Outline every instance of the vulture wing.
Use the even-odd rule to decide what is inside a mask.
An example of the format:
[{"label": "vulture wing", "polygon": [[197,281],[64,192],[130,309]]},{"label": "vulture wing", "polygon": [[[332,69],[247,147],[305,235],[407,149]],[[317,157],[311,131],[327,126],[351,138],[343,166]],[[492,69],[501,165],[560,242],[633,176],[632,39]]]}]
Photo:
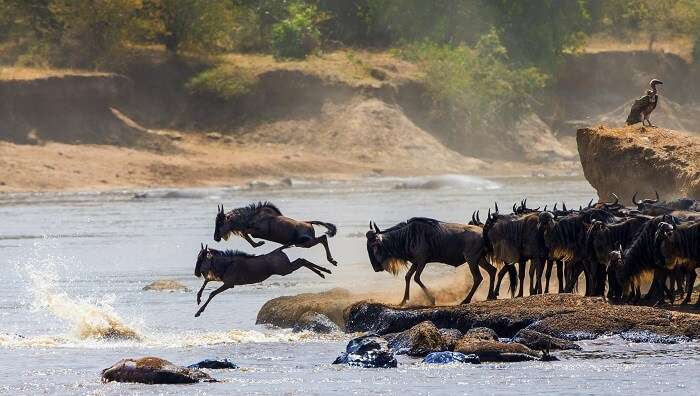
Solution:
[{"label": "vulture wing", "polygon": [[646,108],[653,104],[649,96],[646,95],[641,97],[634,101],[626,122],[628,126],[637,123],[642,122],[643,118],[643,113]]}]

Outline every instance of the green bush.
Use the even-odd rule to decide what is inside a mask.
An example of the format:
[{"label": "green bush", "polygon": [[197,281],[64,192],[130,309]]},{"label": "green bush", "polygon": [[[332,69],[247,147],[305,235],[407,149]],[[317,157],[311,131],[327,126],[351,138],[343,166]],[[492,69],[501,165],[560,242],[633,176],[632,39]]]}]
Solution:
[{"label": "green bush", "polygon": [[317,26],[320,16],[315,7],[292,3],[289,8],[289,17],[277,23],[273,26],[272,37],[272,47],[274,56],[279,59],[289,58],[302,59],[312,53],[319,47],[320,37],[320,33]]},{"label": "green bush", "polygon": [[440,45],[430,42],[414,44],[400,51],[400,55],[419,64],[424,74],[424,80],[428,93],[438,109],[445,113],[440,115],[450,117],[455,124],[482,131],[494,128],[510,127],[531,110],[531,94],[544,86],[548,77],[535,67],[516,67],[509,62],[507,51],[501,44],[498,36],[494,31],[481,37],[477,44],[471,47],[465,45],[453,46]]},{"label": "green bush", "polygon": [[192,94],[210,95],[225,100],[230,100],[245,94],[249,92],[257,80],[253,73],[231,65],[220,65],[204,71],[200,73],[188,81],[185,88]]}]

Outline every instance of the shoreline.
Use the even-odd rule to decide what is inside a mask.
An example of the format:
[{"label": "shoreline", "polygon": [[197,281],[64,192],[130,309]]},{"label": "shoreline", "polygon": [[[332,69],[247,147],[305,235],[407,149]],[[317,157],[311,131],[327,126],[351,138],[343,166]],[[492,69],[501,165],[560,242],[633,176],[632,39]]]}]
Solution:
[{"label": "shoreline", "polygon": [[185,134],[179,133],[174,141],[176,151],[156,152],[106,145],[72,144],[48,142],[41,145],[23,145],[0,141],[0,193],[76,192],[93,191],[99,192],[129,189],[250,187],[274,187],[288,183],[290,179],[325,182],[352,181],[375,177],[415,177],[457,174],[493,178],[516,177],[583,177],[579,163],[536,164],[499,161],[489,162],[462,156],[459,161],[435,161],[427,164],[423,159],[409,157],[368,158],[346,153],[340,148],[333,153],[318,153],[292,145],[250,144],[231,142],[232,138],[194,133]]}]

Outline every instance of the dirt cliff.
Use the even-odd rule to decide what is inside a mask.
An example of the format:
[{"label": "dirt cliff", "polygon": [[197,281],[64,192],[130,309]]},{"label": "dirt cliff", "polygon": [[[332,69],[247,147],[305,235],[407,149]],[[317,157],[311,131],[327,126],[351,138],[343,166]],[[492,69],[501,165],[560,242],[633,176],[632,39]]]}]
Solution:
[{"label": "dirt cliff", "polygon": [[700,138],[690,134],[656,127],[646,127],[637,125],[620,128],[608,128],[604,127],[579,129],[577,133],[578,148],[585,177],[598,192],[599,197],[606,200],[612,192],[618,194],[625,202],[629,203],[633,194],[638,191],[642,196],[652,196],[657,190],[663,199],[686,196],[700,200]]}]

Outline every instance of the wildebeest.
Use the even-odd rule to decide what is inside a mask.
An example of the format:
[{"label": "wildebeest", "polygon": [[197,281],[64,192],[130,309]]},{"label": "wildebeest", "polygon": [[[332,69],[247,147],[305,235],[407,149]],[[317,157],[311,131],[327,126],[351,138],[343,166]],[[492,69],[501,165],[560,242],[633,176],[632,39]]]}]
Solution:
[{"label": "wildebeest", "polygon": [[213,297],[222,292],[237,285],[253,284],[261,282],[273,275],[285,276],[302,267],[306,267],[319,276],[325,279],[324,273],[331,274],[329,270],[301,258],[291,261],[283,251],[289,246],[282,246],[269,253],[257,256],[234,250],[221,251],[202,245],[197,258],[194,274],[197,278],[204,276],[204,282],[197,294],[197,304],[201,303],[201,295],[209,281],[222,281],[223,285],[211,292],[207,300],[198,310],[194,317],[199,317]]},{"label": "wildebeest", "polygon": [[[692,294],[696,276],[696,268],[700,267],[700,222],[684,223],[675,226],[668,223],[660,223],[657,235],[660,240],[660,249],[667,267],[683,269],[687,273],[686,294],[682,304],[688,304]],[[700,306],[700,296],[695,304]]]},{"label": "wildebeest", "polygon": [[370,222],[370,230],[366,233],[368,257],[375,272],[387,271],[396,275],[401,268],[411,264],[405,277],[406,285],[402,305],[408,301],[411,276],[434,305],[435,299],[420,278],[427,263],[434,262],[447,264],[456,267],[468,262],[473,279],[472,288],[462,303],[469,303],[483,278],[478,267],[484,268],[488,273],[490,278],[488,298],[494,298],[493,288],[496,269],[486,259],[486,250],[483,243],[481,228],[477,226],[443,222],[427,218],[412,218],[405,222],[382,231],[375,223]]},{"label": "wildebeest", "polygon": [[[541,279],[547,254],[544,248],[538,228],[538,219],[539,213],[533,212],[522,215],[513,214],[503,215],[498,213],[498,208],[496,204],[494,213],[489,215],[484,226],[483,237],[492,259],[505,265],[511,265],[518,262],[519,287],[518,296],[522,298],[526,263],[531,259],[536,274],[534,282],[530,283],[530,294],[542,293]],[[499,275],[499,286],[503,275]]]},{"label": "wildebeest", "polygon": [[[257,202],[244,207],[234,209],[227,213],[224,212],[223,204],[219,207],[215,223],[214,240],[218,242],[222,239],[228,239],[230,234],[239,235],[256,248],[265,242],[254,242],[250,236],[279,243],[283,245],[293,245],[297,247],[310,248],[320,243],[324,246],[328,262],[337,265],[330,252],[328,244],[328,237],[333,237],[336,233],[336,226],[330,223],[318,221],[298,221],[285,216],[281,212],[276,206],[269,202]],[[326,234],[316,238],[313,225],[317,225],[327,228]]]}]

